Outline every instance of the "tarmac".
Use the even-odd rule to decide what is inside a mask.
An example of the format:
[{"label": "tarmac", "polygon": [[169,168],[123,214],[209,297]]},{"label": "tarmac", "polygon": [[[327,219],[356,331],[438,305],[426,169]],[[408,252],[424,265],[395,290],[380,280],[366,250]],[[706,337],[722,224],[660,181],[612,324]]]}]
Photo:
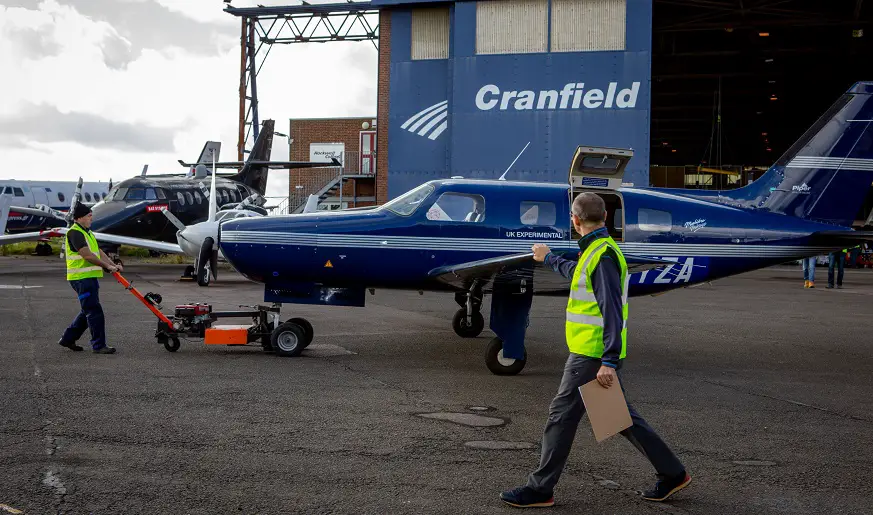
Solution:
[{"label": "tarmac", "polygon": [[[102,279],[100,294],[115,355],[70,352],[55,343],[80,308],[64,276],[63,262],[56,257],[0,258],[0,515],[7,513],[513,513],[497,499],[500,491],[522,484],[538,463],[541,432],[567,356],[563,335],[564,299],[536,298],[527,334],[528,364],[518,377],[494,376],[484,367],[483,355],[491,331],[471,340],[454,335],[449,321],[457,307],[448,294],[376,290],[363,309],[284,305],[282,319],[303,315],[315,326],[315,341],[299,358],[280,358],[258,347],[218,347],[183,341],[180,351],[169,354],[153,337],[157,319],[110,277]],[[554,513],[791,513],[873,513],[873,304],[873,271],[847,269],[843,290],[825,290],[827,269],[818,267],[816,289],[804,290],[800,267],[777,267],[653,297],[631,298],[628,355],[623,374],[630,400],[677,453],[693,477],[693,483],[664,504],[644,502],[636,492],[653,484],[654,474],[646,459],[620,436],[597,444],[586,419],[580,424],[571,457],[555,493]],[[162,293],[165,312],[181,302],[202,301],[223,309],[262,302],[262,287],[225,270],[208,289],[178,280],[181,265],[128,264],[125,273],[138,289]]]}]

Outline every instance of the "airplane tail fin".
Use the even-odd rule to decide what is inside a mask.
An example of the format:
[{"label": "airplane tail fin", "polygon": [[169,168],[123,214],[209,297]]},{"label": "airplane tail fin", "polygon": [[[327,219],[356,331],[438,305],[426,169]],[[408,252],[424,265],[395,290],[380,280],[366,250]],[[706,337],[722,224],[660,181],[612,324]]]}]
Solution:
[{"label": "airplane tail fin", "polygon": [[873,82],[858,82],[835,102],[779,159],[763,176],[750,185],[720,194],[745,206],[816,221],[848,227],[852,225],[873,183]]},{"label": "airplane tail fin", "polygon": [[269,168],[266,164],[253,164],[250,162],[263,162],[270,161],[274,131],[274,120],[265,120],[262,126],[257,139],[254,144],[251,152],[245,164],[238,174],[227,178],[245,184],[258,192],[261,196],[265,195]]},{"label": "airplane tail fin", "polygon": [[211,165],[215,161],[219,161],[221,142],[207,141],[204,146],[196,162],[198,164]]}]

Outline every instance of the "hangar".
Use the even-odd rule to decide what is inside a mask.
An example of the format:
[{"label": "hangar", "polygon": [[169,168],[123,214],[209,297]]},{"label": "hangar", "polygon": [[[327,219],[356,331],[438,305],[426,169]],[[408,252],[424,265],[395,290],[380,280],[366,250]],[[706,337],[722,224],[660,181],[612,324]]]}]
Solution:
[{"label": "hangar", "polygon": [[[852,83],[873,77],[870,27],[873,9],[859,0],[816,2],[801,0],[489,0],[472,1],[374,0],[364,3],[225,9],[243,20],[243,63],[256,45],[283,42],[373,40],[379,52],[377,108],[372,125],[360,131],[374,132],[371,166],[366,175],[354,166],[343,172],[371,200],[380,204],[427,180],[455,175],[476,178],[498,178],[513,162],[512,179],[566,182],[567,166],[575,148],[580,144],[633,148],[634,156],[624,180],[636,186],[731,188],[746,184],[772,164]],[[271,34],[276,20],[342,16],[373,20],[361,34],[298,31],[284,39]],[[252,92],[242,95],[242,82],[254,83],[253,67],[241,69],[241,113],[251,110]],[[340,191],[356,206],[354,191],[348,186]],[[330,134],[318,134],[314,140],[335,141]],[[290,196],[310,193],[298,187]]]}]

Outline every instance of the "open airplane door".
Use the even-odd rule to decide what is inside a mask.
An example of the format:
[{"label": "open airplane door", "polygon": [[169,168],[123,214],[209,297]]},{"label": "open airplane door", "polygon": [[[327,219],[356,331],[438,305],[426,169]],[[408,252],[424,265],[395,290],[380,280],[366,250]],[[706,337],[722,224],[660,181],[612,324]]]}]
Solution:
[{"label": "open airplane door", "polygon": [[[626,166],[633,156],[633,150],[604,147],[593,147],[579,146],[576,151],[572,160],[569,173],[570,195],[570,205],[577,195],[584,191],[590,191],[596,193],[604,199],[607,210],[607,218],[606,223],[609,233],[615,240],[620,242],[624,240],[624,219],[623,200],[620,193],[616,190],[621,187]],[[571,229],[571,237],[574,241],[581,236]]]}]

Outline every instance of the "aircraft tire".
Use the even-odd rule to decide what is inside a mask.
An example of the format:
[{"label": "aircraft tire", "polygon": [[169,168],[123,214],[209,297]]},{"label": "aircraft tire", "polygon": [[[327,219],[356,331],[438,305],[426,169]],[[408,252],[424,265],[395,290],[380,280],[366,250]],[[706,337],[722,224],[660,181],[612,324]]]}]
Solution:
[{"label": "aircraft tire", "polygon": [[183,277],[187,277],[194,278],[196,275],[196,268],[192,265],[187,265],[184,271]]},{"label": "aircraft tire", "polygon": [[309,346],[312,341],[314,337],[314,329],[310,322],[305,319],[301,318],[293,318],[287,321],[289,323],[294,323],[302,327],[304,330],[305,339],[303,345],[303,349]]},{"label": "aircraft tire", "polygon": [[455,314],[452,321],[452,325],[453,329],[457,335],[466,338],[474,338],[480,335],[484,328],[484,318],[480,311],[473,311],[469,325],[466,319],[466,308],[460,308]]},{"label": "aircraft tire", "polygon": [[165,341],[163,345],[168,352],[176,352],[180,347],[180,342],[179,338],[175,337],[171,337],[169,340]]},{"label": "aircraft tire", "polygon": [[525,358],[521,360],[504,358],[502,354],[503,346],[503,341],[496,337],[491,340],[486,348],[485,355],[485,362],[488,369],[495,375],[516,375],[525,367],[527,354],[525,349]]},{"label": "aircraft tire", "polygon": [[271,344],[277,355],[284,357],[298,357],[304,348],[305,336],[305,332],[304,328],[297,324],[290,322],[285,322],[277,327],[271,334]]},{"label": "aircraft tire", "polygon": [[206,266],[206,264],[210,262],[211,255],[214,242],[211,237],[206,237],[201,246],[200,250],[196,275],[198,285],[202,287],[208,286],[210,282],[210,273]]}]

